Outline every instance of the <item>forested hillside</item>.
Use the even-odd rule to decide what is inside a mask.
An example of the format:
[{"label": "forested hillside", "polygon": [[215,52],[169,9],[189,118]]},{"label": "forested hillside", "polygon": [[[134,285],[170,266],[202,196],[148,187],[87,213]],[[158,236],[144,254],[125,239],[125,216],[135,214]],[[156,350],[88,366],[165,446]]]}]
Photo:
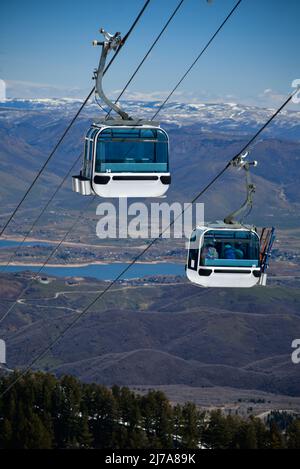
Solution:
[{"label": "forested hillside", "polygon": [[0,399],[0,448],[22,448],[26,449],[39,448],[98,448],[131,449],[152,448],[177,449],[196,448],[225,449],[300,448],[300,419],[291,418],[286,421],[273,415],[266,425],[259,419],[251,417],[246,420],[233,415],[223,416],[220,411],[202,412],[192,403],[172,406],[163,393],[159,391],[150,391],[144,396],[136,395],[127,388],[115,386],[111,389],[95,384],[84,384],[73,377],[67,375],[58,380],[53,375],[41,373],[29,373],[23,377],[13,374],[0,378],[0,395],[18,377],[18,381],[11,390]]}]

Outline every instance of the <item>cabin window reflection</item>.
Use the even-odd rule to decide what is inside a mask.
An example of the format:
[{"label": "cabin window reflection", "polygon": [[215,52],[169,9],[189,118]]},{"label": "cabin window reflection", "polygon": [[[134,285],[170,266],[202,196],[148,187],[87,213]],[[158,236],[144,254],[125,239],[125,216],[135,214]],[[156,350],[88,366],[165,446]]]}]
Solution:
[{"label": "cabin window reflection", "polygon": [[99,134],[97,144],[95,172],[168,172],[168,140],[166,134],[161,129],[129,128],[109,128],[104,130]]},{"label": "cabin window reflection", "polygon": [[248,267],[250,266],[259,267],[259,238],[254,232],[248,231],[233,231],[222,230],[218,231],[209,231],[205,233],[203,244],[201,249],[200,262],[202,266],[235,266]]}]

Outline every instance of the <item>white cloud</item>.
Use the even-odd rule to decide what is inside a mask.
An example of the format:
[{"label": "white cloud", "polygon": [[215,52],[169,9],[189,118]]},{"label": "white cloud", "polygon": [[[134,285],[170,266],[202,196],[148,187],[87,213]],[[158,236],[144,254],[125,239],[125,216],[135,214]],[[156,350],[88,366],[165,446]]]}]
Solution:
[{"label": "white cloud", "polygon": [[[126,91],[124,94],[121,99],[129,100],[146,101],[157,100],[159,101],[164,99],[168,96],[169,92],[170,91],[162,90],[154,91],[150,92],[144,91]],[[121,92],[123,90],[119,89],[121,90],[115,90],[110,93],[108,93],[111,97],[115,99]],[[175,92],[173,96],[177,99],[178,98],[183,94],[180,92]]]},{"label": "white cloud", "polygon": [[78,98],[82,98],[86,96],[89,90],[86,90],[74,87],[72,88],[67,88],[58,86],[54,86],[50,84],[15,80],[5,80],[7,91],[7,97],[10,98],[60,98],[67,97]]},{"label": "white cloud", "polygon": [[[174,101],[191,104],[205,102],[205,103],[212,102],[217,103],[221,103],[225,101],[237,101],[239,100],[238,96],[230,94],[222,95],[217,95],[213,94],[206,90],[194,91],[186,91],[176,90],[171,97],[170,101]],[[127,90],[121,98],[121,100],[146,101],[162,101],[170,94],[170,90],[141,91],[139,90],[135,91]],[[121,93],[122,89],[116,89],[107,93],[112,99],[116,99],[120,93]]]},{"label": "white cloud", "polygon": [[[286,96],[281,93],[270,88],[267,88],[256,95],[240,96],[233,94],[214,94],[205,88],[198,91],[180,90],[176,90],[169,101],[193,104],[206,103],[214,103],[235,102],[246,105],[262,107],[275,108],[279,106],[285,100]],[[25,99],[32,98],[73,98],[84,99],[91,90],[78,87],[68,88],[61,86],[56,86],[46,83],[39,83],[27,81],[15,80],[5,80],[7,95],[8,98],[21,98]],[[163,101],[168,95],[171,90],[156,90],[152,91],[132,90],[128,89],[122,97],[121,101],[127,100],[140,101]],[[123,89],[107,90],[107,95],[112,99],[116,99]],[[292,110],[299,110],[300,104],[291,103],[288,108]],[[290,91],[294,90],[291,87]],[[287,88],[287,95],[289,91]]]},{"label": "white cloud", "polygon": [[259,98],[263,98],[266,102],[269,102],[269,104],[277,104],[282,103],[285,97],[284,95],[271,89],[272,88],[267,88],[262,93],[258,95]]},{"label": "white cloud", "polygon": [[[264,107],[262,106],[267,107],[276,108],[282,104],[286,99],[289,93],[293,91],[293,89],[292,88],[288,89],[286,94],[284,94],[270,88],[266,88],[262,93],[258,94],[257,98],[257,102],[259,106]],[[295,103],[292,103],[287,106],[287,109],[294,110],[299,110],[299,106]]]}]

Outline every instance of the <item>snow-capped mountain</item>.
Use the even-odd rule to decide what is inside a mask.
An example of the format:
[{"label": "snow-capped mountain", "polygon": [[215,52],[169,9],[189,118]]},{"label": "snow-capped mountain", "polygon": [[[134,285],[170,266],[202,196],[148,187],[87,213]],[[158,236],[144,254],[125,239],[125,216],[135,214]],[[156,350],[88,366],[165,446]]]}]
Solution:
[{"label": "snow-capped mountain", "polygon": [[[159,113],[158,117],[163,123],[172,127],[189,126],[197,125],[198,130],[231,133],[239,132],[248,133],[254,133],[272,114],[275,109],[231,103],[189,103],[172,102],[166,104],[163,110]],[[80,99],[63,98],[59,99],[9,99],[5,102],[0,104],[0,119],[11,120],[22,118],[24,111],[49,113],[51,118],[68,117],[74,115],[82,103]],[[270,136],[282,138],[300,139],[300,111],[284,109],[276,118],[264,133]],[[121,103],[124,108],[132,117],[151,118],[162,103],[159,101],[138,101],[128,100]],[[105,115],[104,111],[92,100],[84,109],[82,115],[86,117],[101,118]]]},{"label": "snow-capped mountain", "polygon": [[[170,137],[172,184],[167,196],[172,201],[189,201],[225,163],[241,149],[249,138],[272,114],[273,110],[230,103],[186,104],[173,102],[168,104],[159,116]],[[1,202],[2,211],[6,214],[8,205],[14,206],[24,192],[70,122],[80,107],[82,102],[74,99],[40,99],[38,100],[9,100],[0,105],[0,156],[1,164],[0,173],[2,181]],[[257,203],[252,213],[256,223],[265,223],[265,218],[276,217],[276,223],[289,224],[297,224],[300,203],[298,183],[300,171],[300,112],[285,110],[272,123],[257,142],[252,152],[252,158],[259,161],[254,177],[258,178],[256,196]],[[83,150],[84,136],[91,122],[105,116],[96,103],[90,103],[84,109],[53,157],[38,185],[39,195],[30,199],[33,206],[40,204],[40,196],[48,198]],[[240,180],[240,173],[234,176],[230,173],[222,179],[222,183],[215,187],[213,193],[213,204],[206,205],[206,214],[211,219],[218,219],[237,205],[236,199],[244,200],[244,181]],[[151,118],[160,105],[159,101],[123,101],[123,106],[132,116]],[[68,207],[77,210],[78,198],[71,192],[71,175],[56,199],[57,206]],[[74,175],[81,168],[78,162]]]}]

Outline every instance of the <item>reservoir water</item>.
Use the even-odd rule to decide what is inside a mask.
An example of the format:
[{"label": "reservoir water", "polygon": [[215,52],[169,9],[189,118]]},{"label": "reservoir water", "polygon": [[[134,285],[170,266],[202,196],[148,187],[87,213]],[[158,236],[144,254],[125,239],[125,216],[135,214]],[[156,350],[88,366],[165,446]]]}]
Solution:
[{"label": "reservoir water", "polygon": [[[79,267],[65,266],[57,266],[43,268],[39,275],[48,275],[60,277],[91,277],[103,280],[111,280],[118,276],[129,264],[123,263],[113,263],[111,264],[98,264]],[[122,278],[124,279],[141,278],[145,276],[164,275],[185,275],[184,264],[166,263],[137,263],[128,269]],[[0,266],[0,272],[17,272],[26,271],[37,272],[40,270],[40,266],[23,265],[19,266],[9,265],[8,267]],[[19,241],[7,240],[0,240],[0,248],[12,247],[15,246],[17,250],[20,243]],[[25,241],[23,246],[49,246],[49,243],[41,241]]]},{"label": "reservoir water", "polygon": [[[12,247],[16,247],[16,250],[21,243],[21,239],[20,241],[8,240],[1,240],[0,243],[0,248]],[[31,246],[29,247],[38,246],[48,246],[53,245],[54,247],[54,244],[42,241],[26,241],[22,243],[24,247],[25,246]]]},{"label": "reservoir water", "polygon": [[[39,275],[48,275],[61,277],[65,277],[69,276],[74,277],[91,277],[103,280],[110,280],[118,276],[129,264],[123,263],[115,263],[113,264],[90,265],[82,267],[72,267],[68,266],[64,267],[45,267]],[[141,278],[145,276],[162,275],[179,275],[183,276],[185,273],[183,264],[160,263],[154,264],[146,263],[144,264],[135,264],[121,277],[124,279]],[[41,269],[39,267],[27,265],[28,266],[14,266],[10,265],[7,267],[1,266],[0,269],[1,273],[10,272],[15,272],[28,271],[37,272]]]}]

